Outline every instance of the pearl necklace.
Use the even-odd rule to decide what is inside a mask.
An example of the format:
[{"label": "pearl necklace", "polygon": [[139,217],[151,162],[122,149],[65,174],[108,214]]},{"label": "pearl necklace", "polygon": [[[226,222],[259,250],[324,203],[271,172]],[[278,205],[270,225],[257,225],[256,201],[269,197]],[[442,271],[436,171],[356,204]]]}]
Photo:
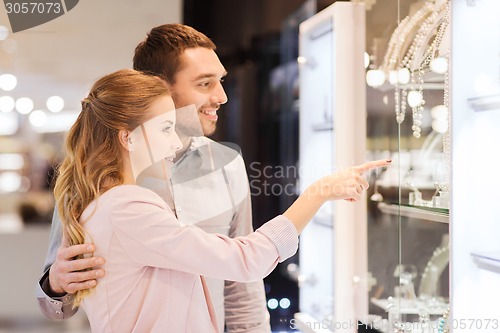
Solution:
[{"label": "pearl necklace", "polygon": [[[427,16],[420,26],[411,44],[401,62],[401,66],[409,69],[410,71],[421,66],[411,66],[413,62],[418,61],[422,56],[421,50],[424,46],[429,44],[429,40],[434,36],[433,32],[436,27],[441,24],[448,11],[448,1],[445,1],[440,7],[433,10],[429,16]],[[435,37],[434,41],[437,39]]]},{"label": "pearl necklace", "polygon": [[[412,124],[413,136],[420,139],[421,134],[422,114],[424,107],[425,101],[423,97],[423,85],[424,83],[423,76],[431,61],[436,56],[442,41],[445,32],[449,25],[449,1],[443,2],[438,11],[432,13],[424,22],[418,32],[407,54],[403,60],[402,65],[410,71],[411,83],[417,88],[412,90],[417,92],[420,97],[420,103],[412,106],[412,110],[413,126]],[[420,51],[424,45],[426,45],[432,36],[436,26],[438,26],[437,32],[432,42],[425,52]],[[420,64],[416,69],[412,69],[412,64]]]},{"label": "pearl necklace", "polygon": [[[412,129],[414,137],[419,138],[421,135],[422,114],[425,102],[423,95],[424,74],[430,63],[438,54],[440,46],[446,31],[449,25],[449,0],[445,0],[437,4],[427,1],[411,18],[407,16],[396,29],[392,35],[389,42],[388,51],[385,56],[382,68],[387,76],[395,67],[399,73],[400,68],[410,73],[410,83],[412,88],[410,94],[417,97],[419,101],[412,105],[412,118],[413,122]],[[408,89],[405,87],[400,89],[397,81],[394,94],[396,120],[399,125],[404,121],[406,112]],[[400,58],[400,52],[405,50],[403,47],[405,39],[412,41],[406,52],[404,57]],[[425,52],[421,51],[429,42],[432,37],[435,37]],[[419,28],[416,32],[410,33],[416,26]],[[434,34],[437,28],[437,33]]]},{"label": "pearl necklace", "polygon": [[[444,98],[443,102],[447,110],[447,129],[442,138],[443,142],[443,156],[446,163],[446,175],[445,184],[441,190],[446,192],[450,192],[450,180],[449,176],[451,173],[451,117],[450,89],[449,76],[449,70],[447,70],[444,75]],[[445,57],[448,64],[450,63],[450,52],[449,49]]]},{"label": "pearl necklace", "polygon": [[438,328],[437,332],[440,333],[448,333],[449,331],[449,326],[450,328],[448,317],[449,319],[450,312],[450,308],[448,308],[443,315],[438,321]]},{"label": "pearl necklace", "polygon": [[[426,20],[428,16],[432,14],[434,9],[434,4],[430,1],[426,1],[422,7],[411,16],[409,15],[404,18],[399,24],[391,36],[388,45],[388,49],[386,53],[381,67],[387,77],[391,71],[396,70],[399,77],[400,62],[406,49],[403,45],[408,45],[410,41],[414,39],[415,34],[419,31],[418,27]],[[396,120],[399,125],[405,120],[407,91],[406,90],[400,91],[398,84],[396,81],[395,96],[395,106]]]},{"label": "pearl necklace", "polygon": [[406,50],[405,43],[407,47],[410,40],[411,41],[422,21],[425,20],[428,15],[432,14],[434,6],[430,1],[426,1],[423,7],[416,11],[414,15],[405,17],[398,25],[391,37],[388,43],[388,48],[383,60],[382,69],[387,75],[392,70],[396,69],[401,58],[402,54]]},{"label": "pearl necklace", "polygon": [[[450,12],[449,1],[445,2],[436,22],[439,26],[436,34],[432,42],[424,53],[421,49],[415,49],[412,60],[423,59],[417,67],[417,63],[408,64],[408,68],[427,67],[434,58],[439,55],[440,46],[449,27],[450,19],[449,21]],[[428,38],[432,38],[432,34],[428,34]],[[421,45],[429,44],[428,42]]]}]

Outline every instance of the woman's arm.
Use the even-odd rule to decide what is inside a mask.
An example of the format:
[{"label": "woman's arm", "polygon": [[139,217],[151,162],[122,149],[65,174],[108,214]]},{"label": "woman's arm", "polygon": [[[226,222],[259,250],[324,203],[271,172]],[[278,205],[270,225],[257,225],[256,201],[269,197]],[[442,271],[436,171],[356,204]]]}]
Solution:
[{"label": "woman's arm", "polygon": [[[382,161],[351,168],[323,178],[309,186],[303,195],[286,211],[284,216],[279,216],[266,223],[255,232],[245,237],[230,238],[223,235],[209,234],[194,226],[182,226],[160,197],[148,190],[138,187],[132,187],[116,191],[111,209],[113,236],[121,246],[115,253],[124,253],[131,259],[141,265],[166,268],[217,278],[239,281],[251,281],[262,278],[271,272],[278,263],[290,257],[296,252],[298,244],[298,235],[325,201],[338,199],[359,200],[363,191],[369,184],[360,176],[366,171],[376,167],[388,165],[388,161]],[[94,233],[93,238],[98,242],[99,235]]]},{"label": "woman's arm", "polygon": [[299,235],[309,222],[325,202],[329,200],[339,200],[343,199],[351,201],[356,201],[360,200],[362,192],[368,188],[368,182],[361,176],[367,171],[377,168],[386,166],[390,164],[391,160],[380,160],[370,162],[344,170],[322,178],[309,186],[289,208],[282,214],[291,221],[295,226]]}]

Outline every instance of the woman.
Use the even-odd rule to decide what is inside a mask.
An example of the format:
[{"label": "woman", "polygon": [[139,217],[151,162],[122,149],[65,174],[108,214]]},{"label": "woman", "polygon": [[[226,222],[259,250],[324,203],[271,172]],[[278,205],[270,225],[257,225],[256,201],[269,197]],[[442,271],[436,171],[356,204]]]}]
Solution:
[{"label": "woman", "polygon": [[[105,258],[106,275],[94,289],[78,292],[75,299],[75,305],[82,303],[91,323],[92,331],[100,332],[217,332],[217,325],[209,294],[205,285],[204,276],[229,280],[246,281],[260,279],[269,274],[277,264],[293,255],[298,247],[298,235],[324,202],[335,199],[359,200],[362,192],[369,184],[360,176],[365,170],[388,165],[387,161],[371,162],[344,172],[325,177],[310,186],[284,214],[273,219],[248,236],[232,239],[222,235],[207,234],[196,227],[182,226],[164,201],[153,192],[135,185],[135,177],[143,168],[159,159],[171,162],[181,144],[175,132],[175,108],[166,86],[160,79],[131,70],[121,70],[98,80],[82,103],[82,111],[69,133],[66,143],[67,155],[60,168],[55,188],[55,197],[64,228],[64,234],[70,245],[92,242],[96,245],[96,254]],[[140,146],[148,148],[148,154],[143,154],[142,162],[149,157],[150,161],[141,164],[134,156]]]}]

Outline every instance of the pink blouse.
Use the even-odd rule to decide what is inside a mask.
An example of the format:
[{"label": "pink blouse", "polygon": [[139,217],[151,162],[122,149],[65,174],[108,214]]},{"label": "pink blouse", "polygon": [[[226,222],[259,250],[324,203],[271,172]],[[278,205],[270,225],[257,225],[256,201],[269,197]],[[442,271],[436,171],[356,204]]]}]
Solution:
[{"label": "pink blouse", "polygon": [[292,223],[283,216],[276,217],[251,234],[245,237],[231,238],[223,235],[209,234],[194,226],[185,226],[178,222],[164,201],[152,191],[135,185],[121,185],[111,189],[87,207],[82,217],[89,240],[97,246],[95,255],[105,257],[106,276],[100,280],[92,294],[84,299],[83,307],[89,319],[93,332],[200,332],[217,332],[217,324],[209,293],[203,276],[245,282],[261,279],[270,273],[278,264],[294,254],[298,246],[298,235]]}]

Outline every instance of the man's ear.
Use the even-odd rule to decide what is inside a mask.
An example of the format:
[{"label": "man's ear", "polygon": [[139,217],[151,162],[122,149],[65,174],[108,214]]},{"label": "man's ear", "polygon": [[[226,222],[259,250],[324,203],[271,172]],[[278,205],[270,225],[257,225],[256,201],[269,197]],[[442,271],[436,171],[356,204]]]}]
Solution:
[{"label": "man's ear", "polygon": [[173,86],[166,78],[162,78],[162,79],[166,85],[168,89],[170,97],[171,95],[172,97],[173,91]]},{"label": "man's ear", "polygon": [[124,149],[128,151],[132,151],[133,149],[132,145],[132,141],[130,133],[128,131],[121,129],[118,133],[119,142]]}]

